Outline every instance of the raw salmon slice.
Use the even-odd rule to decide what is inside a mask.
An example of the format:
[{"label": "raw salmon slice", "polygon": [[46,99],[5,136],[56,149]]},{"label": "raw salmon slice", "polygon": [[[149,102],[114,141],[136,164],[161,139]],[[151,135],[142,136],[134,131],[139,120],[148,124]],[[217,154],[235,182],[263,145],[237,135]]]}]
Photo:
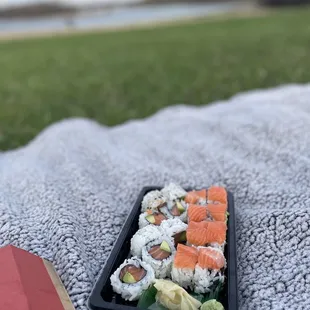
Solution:
[{"label": "raw salmon slice", "polygon": [[202,199],[206,200],[207,198],[207,190],[205,189],[203,189],[199,191],[196,191],[196,195],[201,199]]},{"label": "raw salmon slice", "polygon": [[188,226],[188,230],[206,229],[207,229],[208,225],[208,222],[207,221],[203,221],[199,222],[192,221],[190,222],[189,222]]},{"label": "raw salmon slice", "polygon": [[205,221],[199,222],[190,221],[188,225],[187,231],[186,236],[187,234],[187,241],[191,244],[198,246],[202,246],[206,244],[206,240],[207,232],[208,222]]},{"label": "raw salmon slice", "polygon": [[189,222],[192,221],[199,222],[205,220],[207,216],[207,208],[204,206],[197,205],[191,204],[190,205],[188,209],[188,214]]},{"label": "raw salmon slice", "polygon": [[214,221],[226,222],[227,218],[226,213],[222,214],[224,213],[212,213],[211,215]]},{"label": "raw salmon slice", "polygon": [[155,222],[154,224],[156,225],[160,225],[162,221],[163,221],[167,219],[163,214],[159,213],[158,214],[154,214]]},{"label": "raw salmon slice", "polygon": [[197,262],[198,260],[198,251],[196,248],[179,244],[178,243],[177,251],[174,260],[174,267],[177,268],[185,268],[189,269],[194,270]]},{"label": "raw salmon slice", "polygon": [[227,227],[226,222],[216,221],[209,221],[211,222],[206,222],[208,223],[207,228],[207,233],[205,237],[206,244],[209,243],[215,243],[222,244],[224,243],[226,239],[226,235]]},{"label": "raw salmon slice", "polygon": [[207,209],[211,214],[214,213],[223,213],[225,214],[227,210],[227,205],[225,204],[208,204],[206,208],[207,208]]},{"label": "raw salmon slice", "polygon": [[201,248],[199,249],[198,258],[198,265],[202,268],[204,269],[219,270],[225,267],[226,261],[224,256],[221,250],[210,247],[204,247],[206,248]]},{"label": "raw salmon slice", "polygon": [[193,221],[189,223],[187,230],[187,241],[191,244],[198,246],[202,246],[210,243],[214,243],[223,244],[226,239],[226,234],[227,226],[225,222],[217,221],[209,221],[195,222]]},{"label": "raw salmon slice", "polygon": [[185,202],[190,203],[188,204],[193,204],[197,203],[199,199],[201,199],[206,200],[207,196],[207,190],[205,189],[203,189],[199,191],[192,191],[188,192],[185,198]]},{"label": "raw salmon slice", "polygon": [[218,202],[227,205],[227,193],[225,188],[217,186],[213,186],[208,189],[207,198],[208,201]]},{"label": "raw salmon slice", "polygon": [[216,222],[217,221],[226,221],[226,217],[227,205],[223,204],[208,204],[206,208],[207,208],[207,210]]}]

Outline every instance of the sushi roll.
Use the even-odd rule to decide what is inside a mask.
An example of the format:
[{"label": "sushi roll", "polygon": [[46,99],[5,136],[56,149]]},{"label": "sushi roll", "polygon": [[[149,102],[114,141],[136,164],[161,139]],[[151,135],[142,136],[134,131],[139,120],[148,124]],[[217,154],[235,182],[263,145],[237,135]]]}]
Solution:
[{"label": "sushi roll", "polygon": [[201,293],[203,294],[211,291],[214,286],[219,282],[224,283],[224,275],[223,271],[226,266],[226,261],[222,251],[218,249],[210,247],[198,247],[198,260],[197,264],[195,268],[194,279],[193,278],[194,284],[194,291],[197,293]]},{"label": "sushi roll", "polygon": [[170,276],[172,265],[175,253],[175,249],[173,239],[167,236],[163,236],[147,243],[142,249],[142,260],[150,265],[153,269],[155,273],[155,277],[161,279],[165,278]]},{"label": "sushi roll", "polygon": [[153,190],[153,191],[148,192],[144,197],[141,204],[141,212],[144,212],[148,210],[157,211],[162,207],[166,205],[167,200],[165,196],[163,195],[161,191],[157,190]]},{"label": "sushi roll", "polygon": [[187,224],[183,223],[180,219],[174,218],[176,219],[169,219],[162,221],[160,227],[168,236],[173,238],[175,246],[176,248],[178,243],[186,243],[186,234]]},{"label": "sushi roll", "polygon": [[205,246],[207,242],[206,237],[207,239],[207,232],[208,222],[206,221],[197,222],[193,221],[190,221],[188,225],[187,234],[187,241],[189,245],[201,246]]},{"label": "sushi roll", "polygon": [[139,219],[139,227],[140,229],[148,225],[152,225],[159,226],[162,222],[163,221],[167,219],[167,217],[163,214],[161,212],[148,210],[147,211],[140,214]]},{"label": "sushi roll", "polygon": [[193,288],[193,280],[195,268],[198,261],[198,250],[194,247],[186,246],[178,243],[177,251],[174,260],[171,273],[172,280],[184,288]]},{"label": "sushi roll", "polygon": [[196,204],[205,205],[207,202],[207,190],[205,189],[201,189],[203,190],[197,191],[194,190],[187,193],[185,198],[185,202],[189,204]]},{"label": "sushi roll", "polygon": [[217,204],[219,203],[227,205],[227,193],[225,188],[223,187],[217,186],[213,186],[209,188],[207,194],[207,202],[210,203]]},{"label": "sushi roll", "polygon": [[207,221],[219,221],[226,222],[227,218],[227,206],[223,204],[213,204],[203,205],[189,204],[188,211],[188,222],[192,221],[196,222]]},{"label": "sushi roll", "polygon": [[195,204],[190,204],[188,208],[188,222],[192,221],[197,222],[199,222],[207,220],[213,220],[213,218],[211,215],[210,211],[208,210],[208,206],[197,205]]},{"label": "sushi roll", "polygon": [[126,260],[113,274],[110,279],[112,287],[114,292],[120,294],[123,299],[131,301],[138,300],[142,293],[154,282],[155,278],[154,271],[150,265],[142,261],[138,257],[133,257]]},{"label": "sushi roll", "polygon": [[226,222],[227,218],[227,205],[225,204],[208,204],[207,207],[208,212],[213,220],[215,221],[219,221]]},{"label": "sushi roll", "polygon": [[137,231],[134,235],[131,240],[131,249],[130,251],[132,256],[136,256],[140,258],[141,258],[142,254],[142,249],[144,245],[151,241],[155,239],[157,239],[163,236],[163,231],[157,226],[151,225],[149,225]]},{"label": "sushi roll", "polygon": [[208,221],[207,224],[207,229],[206,242],[207,244],[214,243],[223,244],[226,240],[226,238],[227,226],[225,222],[215,221]]},{"label": "sushi roll", "polygon": [[183,222],[187,222],[187,212],[188,206],[186,202],[178,199],[173,201],[168,201],[166,205],[160,209],[163,214],[169,219],[170,218],[175,218],[179,219]]},{"label": "sushi roll", "polygon": [[199,246],[204,246],[208,244],[215,243],[222,245],[226,242],[226,234],[227,226],[225,222],[215,221],[205,221],[197,222],[191,221],[188,226],[187,233],[187,242],[192,245]]},{"label": "sushi roll", "polygon": [[172,201],[178,199],[184,199],[187,193],[182,187],[174,183],[170,183],[170,184],[164,187],[161,191],[162,195],[166,197],[167,201]]}]

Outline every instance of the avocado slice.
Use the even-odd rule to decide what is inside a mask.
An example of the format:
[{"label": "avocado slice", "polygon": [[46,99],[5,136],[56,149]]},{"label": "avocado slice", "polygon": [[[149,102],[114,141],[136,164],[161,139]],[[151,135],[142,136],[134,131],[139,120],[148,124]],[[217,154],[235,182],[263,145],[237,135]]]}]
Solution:
[{"label": "avocado slice", "polygon": [[155,223],[155,219],[154,215],[148,215],[144,218],[150,223],[153,224]]},{"label": "avocado slice", "polygon": [[160,249],[169,253],[171,253],[171,251],[168,243],[166,242],[168,241],[163,241],[160,246]]},{"label": "avocado slice", "polygon": [[178,201],[176,201],[176,205],[178,209],[181,214],[186,211],[185,210],[185,209],[182,204]]},{"label": "avocado slice", "polygon": [[122,280],[123,282],[128,284],[132,284],[137,282],[133,276],[128,272],[126,272]]}]

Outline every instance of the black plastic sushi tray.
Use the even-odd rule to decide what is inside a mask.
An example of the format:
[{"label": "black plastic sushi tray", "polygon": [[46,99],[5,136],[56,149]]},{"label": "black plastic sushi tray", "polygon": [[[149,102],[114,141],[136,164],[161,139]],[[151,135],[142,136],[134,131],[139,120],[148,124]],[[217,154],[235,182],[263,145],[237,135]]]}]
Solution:
[{"label": "black plastic sushi tray", "polygon": [[[88,303],[88,307],[92,310],[138,310],[137,301],[132,302],[126,301],[117,294],[113,292],[110,281],[110,277],[118,267],[122,264],[125,259],[130,257],[130,243],[131,239],[138,229],[138,221],[141,210],[141,203],[145,195],[152,190],[161,189],[162,187],[149,186],[142,189],[133,208],[128,216],[119,236],[101,273],[91,293]],[[225,271],[225,275],[226,279],[221,297],[221,302],[226,310],[238,310],[237,269],[235,223],[234,200],[232,193],[228,192],[228,210],[229,214],[227,236],[227,242],[224,253],[227,260],[227,267]]]}]

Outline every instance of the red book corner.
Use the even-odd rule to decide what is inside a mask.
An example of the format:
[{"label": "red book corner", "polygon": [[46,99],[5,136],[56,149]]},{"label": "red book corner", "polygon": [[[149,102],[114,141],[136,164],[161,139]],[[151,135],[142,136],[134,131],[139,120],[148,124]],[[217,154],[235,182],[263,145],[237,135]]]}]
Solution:
[{"label": "red book corner", "polygon": [[75,310],[58,276],[51,263],[37,256],[19,248],[10,245],[0,248],[0,309],[21,310]]}]

